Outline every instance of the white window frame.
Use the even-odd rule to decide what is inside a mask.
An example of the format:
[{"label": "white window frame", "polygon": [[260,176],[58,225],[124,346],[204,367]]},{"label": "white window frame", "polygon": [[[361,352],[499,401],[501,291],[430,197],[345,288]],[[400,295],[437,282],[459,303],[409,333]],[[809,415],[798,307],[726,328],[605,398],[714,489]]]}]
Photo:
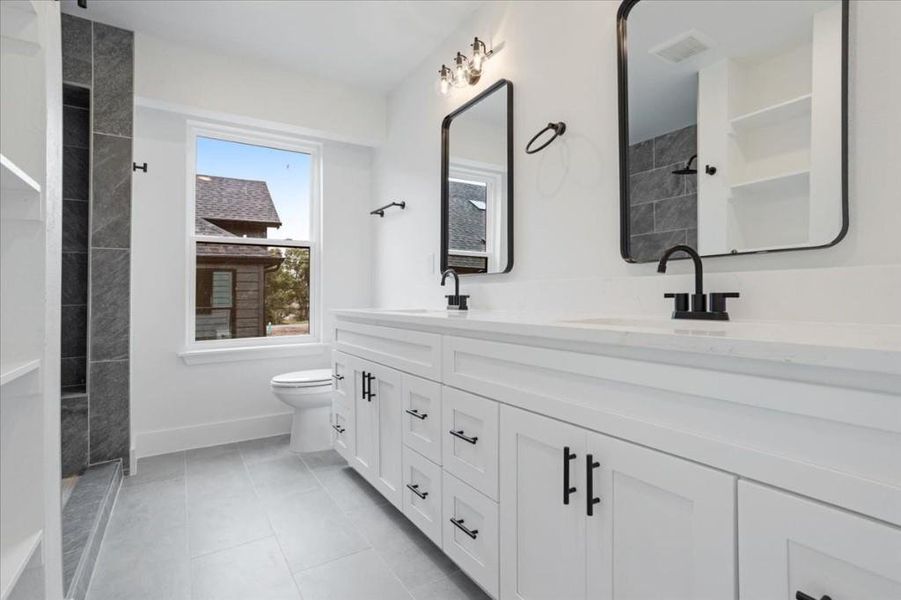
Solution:
[{"label": "white window frame", "polygon": [[[277,134],[266,131],[188,120],[187,125],[186,237],[186,335],[184,355],[200,351],[223,351],[238,349],[295,346],[321,343],[321,307],[322,301],[321,266],[321,247],[322,145],[302,138]],[[310,240],[292,240],[272,238],[226,238],[215,236],[195,235],[195,197],[197,140],[202,137],[309,154],[311,161],[310,194]],[[310,252],[310,287],[309,334],[299,335],[240,338],[217,340],[196,340],[196,246],[198,242],[220,243],[285,247],[308,247]]]},{"label": "white window frame", "polygon": [[499,270],[500,255],[500,241],[503,235],[500,214],[506,194],[506,183],[507,179],[506,170],[503,166],[469,160],[457,159],[448,166],[448,180],[474,183],[486,185],[486,244],[484,252],[448,249],[448,253],[461,256],[484,257],[488,259],[487,272],[494,272]]}]

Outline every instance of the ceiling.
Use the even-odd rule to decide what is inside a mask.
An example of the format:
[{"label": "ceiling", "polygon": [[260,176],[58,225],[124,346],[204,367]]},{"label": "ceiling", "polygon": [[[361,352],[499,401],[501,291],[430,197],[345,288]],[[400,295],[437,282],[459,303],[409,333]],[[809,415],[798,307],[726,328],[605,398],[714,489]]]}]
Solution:
[{"label": "ceiling", "polygon": [[[839,0],[756,0],[752,2],[697,0],[653,1],[645,0],[635,5],[627,18],[630,144],[696,123],[697,85],[697,71],[727,57],[738,58],[770,53],[809,42],[812,37],[812,17],[816,12],[837,4]],[[715,44],[713,48],[676,65],[669,64],[648,52],[651,48],[693,28],[703,34]]]},{"label": "ceiling", "polygon": [[[87,10],[78,8],[74,0],[63,0],[63,12],[214,52],[266,61],[294,71],[350,84],[380,93],[389,91],[426,57],[483,2],[466,0],[402,1],[236,0],[89,0]],[[461,47],[469,40],[460,40]]]}]

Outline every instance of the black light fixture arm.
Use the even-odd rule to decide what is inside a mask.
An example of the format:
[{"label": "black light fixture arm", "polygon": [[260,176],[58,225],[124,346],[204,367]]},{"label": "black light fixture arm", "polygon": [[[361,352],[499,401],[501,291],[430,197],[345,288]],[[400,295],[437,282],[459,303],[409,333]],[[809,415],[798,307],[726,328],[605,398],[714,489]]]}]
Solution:
[{"label": "black light fixture arm", "polygon": [[386,209],[397,206],[402,210],[404,210],[406,204],[404,200],[400,202],[392,202],[376,209],[370,212],[371,215],[377,215],[384,218],[385,211]]}]

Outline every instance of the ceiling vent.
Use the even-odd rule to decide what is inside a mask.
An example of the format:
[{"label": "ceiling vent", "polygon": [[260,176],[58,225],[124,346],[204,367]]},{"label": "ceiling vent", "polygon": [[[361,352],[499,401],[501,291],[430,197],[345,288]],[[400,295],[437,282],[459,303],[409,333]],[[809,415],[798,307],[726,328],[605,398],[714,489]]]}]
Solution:
[{"label": "ceiling vent", "polygon": [[670,64],[678,64],[698,55],[710,49],[714,45],[709,37],[695,30],[690,30],[674,37],[660,44],[649,49],[649,53],[656,56]]}]

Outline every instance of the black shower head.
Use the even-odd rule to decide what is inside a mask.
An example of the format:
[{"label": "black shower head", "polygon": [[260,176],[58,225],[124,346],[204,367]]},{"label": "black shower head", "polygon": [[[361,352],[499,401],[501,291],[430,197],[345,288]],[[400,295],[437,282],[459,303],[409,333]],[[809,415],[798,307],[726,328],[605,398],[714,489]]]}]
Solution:
[{"label": "black shower head", "polygon": [[684,168],[672,171],[672,174],[683,175],[688,175],[697,174],[697,168],[692,168],[692,164],[696,159],[698,155],[693,155],[688,161]]}]

